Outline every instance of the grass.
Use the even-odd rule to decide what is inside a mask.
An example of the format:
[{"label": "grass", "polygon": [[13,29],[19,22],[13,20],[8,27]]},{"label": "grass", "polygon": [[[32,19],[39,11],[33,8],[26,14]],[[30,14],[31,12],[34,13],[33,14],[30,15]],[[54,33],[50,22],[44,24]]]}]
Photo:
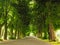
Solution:
[{"label": "grass", "polygon": [[53,45],[60,45],[60,42],[49,42]]},{"label": "grass", "polygon": [[50,43],[53,45],[60,45],[60,42],[49,42],[49,40],[42,40]]}]

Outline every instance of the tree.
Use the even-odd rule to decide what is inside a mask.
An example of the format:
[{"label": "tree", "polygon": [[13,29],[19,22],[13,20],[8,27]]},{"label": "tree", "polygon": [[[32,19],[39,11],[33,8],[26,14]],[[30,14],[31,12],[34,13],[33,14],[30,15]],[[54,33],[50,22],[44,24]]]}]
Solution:
[{"label": "tree", "polygon": [[[20,1],[22,0],[18,0],[19,3],[17,4],[15,3],[13,4],[15,8],[16,7],[18,14],[19,12],[19,16],[20,18],[19,19],[21,20],[22,24],[21,26],[23,34],[25,37],[25,32],[26,31],[29,24],[30,20],[30,18],[28,14],[29,9],[28,8],[28,2],[24,0]],[[19,6],[18,7],[18,5],[19,5]],[[25,30],[25,31],[24,31],[24,30]]]},{"label": "tree", "polygon": [[[4,35],[4,39],[7,40],[7,27],[8,29],[7,23],[7,19],[9,10],[10,6],[9,8],[10,4],[10,0],[8,1],[9,0],[4,0],[4,9],[3,7],[4,11],[4,20],[5,30]],[[9,5],[9,6],[8,7],[8,5]]]},{"label": "tree", "polygon": [[[50,40],[55,41],[56,38],[55,37],[54,29],[54,25],[52,25],[56,22],[54,22],[55,18],[54,18],[56,15],[56,3],[54,2],[55,3],[51,2],[46,2],[49,4],[46,5],[48,10],[48,19],[47,17],[48,21],[48,25],[49,29],[48,27],[49,38]],[[57,15],[57,17],[58,17],[58,16]]]}]

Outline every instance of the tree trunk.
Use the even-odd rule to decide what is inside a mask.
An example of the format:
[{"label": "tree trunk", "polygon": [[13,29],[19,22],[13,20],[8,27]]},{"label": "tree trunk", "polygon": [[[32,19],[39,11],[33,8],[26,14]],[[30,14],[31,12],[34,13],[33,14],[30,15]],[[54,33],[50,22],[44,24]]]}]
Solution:
[{"label": "tree trunk", "polygon": [[13,36],[13,28],[11,26],[11,30],[10,34],[11,32],[11,37],[10,37],[12,40]]},{"label": "tree trunk", "polygon": [[15,40],[17,35],[17,30],[15,30]]},{"label": "tree trunk", "polygon": [[39,26],[37,36],[38,38],[42,38],[42,26]]},{"label": "tree trunk", "polygon": [[20,37],[20,30],[18,28],[18,40]]},{"label": "tree trunk", "polygon": [[46,19],[47,17],[44,11],[43,20],[43,24],[44,36],[44,37],[42,38],[47,39],[47,34],[46,23]]},{"label": "tree trunk", "polygon": [[7,20],[5,23],[5,28],[4,39],[7,40]]},{"label": "tree trunk", "polygon": [[1,37],[1,25],[0,27],[0,39]]},{"label": "tree trunk", "polygon": [[44,37],[42,38],[47,39],[47,32],[48,31],[44,30]]},{"label": "tree trunk", "polygon": [[55,41],[56,36],[55,38],[54,28],[52,23],[49,23],[49,31],[48,29],[49,39],[51,41]]},{"label": "tree trunk", "polygon": [[7,40],[7,17],[8,13],[7,8],[7,0],[5,0],[5,4],[6,6],[4,10],[5,20],[4,19],[5,24],[5,28],[4,39]]}]

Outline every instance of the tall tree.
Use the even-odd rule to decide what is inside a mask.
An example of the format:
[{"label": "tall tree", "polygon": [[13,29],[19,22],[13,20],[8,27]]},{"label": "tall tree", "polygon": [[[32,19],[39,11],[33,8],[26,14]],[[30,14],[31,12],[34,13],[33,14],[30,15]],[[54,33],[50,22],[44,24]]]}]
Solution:
[{"label": "tall tree", "polygon": [[[56,11],[55,9],[57,9],[55,8],[56,5],[54,6],[55,3],[52,2],[50,1],[50,2],[46,2],[50,4],[46,4],[47,7],[48,8],[48,24],[49,26],[48,27],[49,27],[48,32],[49,32],[49,38],[50,40],[55,41],[54,25],[53,25],[53,22],[55,18],[54,18],[54,10]],[[55,8],[55,9],[54,9]],[[53,11],[53,12],[52,12]],[[55,13],[56,14],[56,13]]]},{"label": "tall tree", "polygon": [[[9,9],[10,7],[9,8],[10,4],[10,0],[8,1],[9,0],[4,0],[4,18],[5,30],[4,35],[4,39],[7,40],[7,30],[8,26],[7,25],[7,21]],[[9,6],[8,7],[8,5],[9,5]]]},{"label": "tall tree", "polygon": [[[19,20],[20,19],[22,23],[21,27],[22,29],[23,35],[25,35],[25,32],[26,31],[29,24],[30,20],[30,18],[28,14],[28,9],[29,11],[28,6],[28,2],[25,0],[18,0],[18,4],[14,3],[16,4],[13,4],[15,8],[16,7],[18,14],[19,12],[19,18],[20,16]],[[19,6],[18,7],[18,5],[19,5]],[[24,30],[25,30],[25,31],[24,31]]]}]

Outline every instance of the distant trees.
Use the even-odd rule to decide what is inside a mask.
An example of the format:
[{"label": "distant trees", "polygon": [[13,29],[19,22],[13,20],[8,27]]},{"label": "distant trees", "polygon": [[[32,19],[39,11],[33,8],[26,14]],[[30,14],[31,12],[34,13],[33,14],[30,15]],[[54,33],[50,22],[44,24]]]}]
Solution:
[{"label": "distant trees", "polygon": [[[5,40],[9,39],[7,38],[12,39],[17,39],[22,38],[29,35],[30,32],[33,32],[35,35],[36,36],[40,38],[48,39],[46,38],[48,38],[53,41],[55,40],[55,34],[54,33],[56,26],[60,25],[60,19],[59,21],[60,17],[60,12],[59,7],[60,9],[60,4],[56,2],[52,1],[49,1],[45,0],[47,1],[43,0],[45,1],[39,0],[0,0],[0,38],[4,37]],[[4,35],[2,35],[2,30],[3,32]]]},{"label": "distant trees", "polygon": [[[37,23],[39,25],[41,23],[41,25],[39,26],[39,30],[41,26],[41,30],[38,31],[40,34],[39,35],[41,35],[42,38],[42,32],[44,32],[44,35],[45,37],[44,38],[47,38],[47,34],[49,32],[48,36],[49,35],[50,40],[54,41],[55,40],[54,25],[53,25],[54,23],[57,23],[54,20],[57,20],[54,17],[57,16],[58,17],[57,13],[56,13],[57,6],[56,6],[57,5],[57,2],[54,2],[54,1],[46,1],[45,2],[40,0],[40,1],[38,1],[36,0],[37,4],[38,4],[38,8],[37,9],[38,9],[38,11],[39,12],[38,15],[40,15],[40,17],[38,16],[39,18],[38,18],[38,23]],[[46,25],[48,30],[46,30]],[[49,32],[49,31],[52,31],[52,32]],[[40,23],[39,21],[41,21]],[[50,23],[52,24],[50,25]],[[52,35],[54,35],[53,37]],[[40,17],[42,17],[40,18]],[[48,28],[48,27],[50,27]],[[50,30],[48,31],[48,30]],[[54,16],[55,15],[55,16]],[[36,21],[37,22],[37,21]],[[48,25],[48,26],[47,25]],[[53,32],[53,33],[52,33]],[[50,34],[51,34],[51,35]],[[51,38],[50,37],[51,37]],[[54,38],[53,38],[54,37]]]}]

